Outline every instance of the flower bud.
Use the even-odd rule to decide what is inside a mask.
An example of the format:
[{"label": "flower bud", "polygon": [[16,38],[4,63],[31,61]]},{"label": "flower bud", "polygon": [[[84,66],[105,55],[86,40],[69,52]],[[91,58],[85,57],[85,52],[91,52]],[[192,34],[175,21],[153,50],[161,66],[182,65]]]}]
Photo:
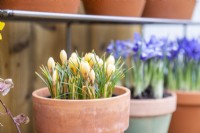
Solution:
[{"label": "flower bud", "polygon": [[71,56],[69,59],[69,66],[72,70],[75,74],[79,65],[79,61],[77,56]]},{"label": "flower bud", "polygon": [[65,50],[61,50],[60,55],[60,60],[61,58],[62,65],[66,64],[67,60],[67,52],[66,54]]},{"label": "flower bud", "polygon": [[98,61],[99,66],[102,66],[103,65],[103,61],[100,57]]},{"label": "flower bud", "polygon": [[107,58],[106,63],[109,64],[113,64],[114,66],[115,62],[115,58],[111,55]]},{"label": "flower bud", "polygon": [[112,73],[116,72],[115,71],[115,65],[111,64],[108,64],[106,73],[108,77],[110,77]]},{"label": "flower bud", "polygon": [[77,53],[73,52],[70,57],[74,58],[78,58]]},{"label": "flower bud", "polygon": [[56,68],[55,67],[55,62],[53,58],[51,56],[48,60],[47,65],[49,70],[52,71],[52,69]]},{"label": "flower bud", "polygon": [[58,80],[58,70],[56,68],[53,72],[53,76],[52,79],[54,83]]},{"label": "flower bud", "polygon": [[84,56],[85,61],[87,61],[92,68],[93,66],[94,65],[96,61],[95,56],[93,53],[89,53],[85,54],[85,58]]},{"label": "flower bud", "polygon": [[81,61],[80,66],[80,71],[82,75],[85,79],[87,78],[90,71],[90,66],[88,62]]},{"label": "flower bud", "polygon": [[92,84],[94,84],[95,78],[95,73],[93,69],[89,72],[89,78]]}]

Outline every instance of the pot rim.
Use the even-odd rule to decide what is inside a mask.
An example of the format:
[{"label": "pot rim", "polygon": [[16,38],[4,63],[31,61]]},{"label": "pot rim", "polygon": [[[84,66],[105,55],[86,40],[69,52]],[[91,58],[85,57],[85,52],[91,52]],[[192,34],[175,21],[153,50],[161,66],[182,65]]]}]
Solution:
[{"label": "pot rim", "polygon": [[176,106],[177,98],[176,94],[173,92],[168,92],[172,95],[170,96],[165,98],[159,99],[151,99],[137,100],[131,99],[130,116],[133,117],[148,117],[164,115],[172,113],[176,110]]},{"label": "pot rim", "polygon": [[32,97],[34,98],[47,101],[52,101],[57,102],[55,101],[60,102],[92,102],[110,100],[117,99],[123,97],[127,97],[125,96],[130,95],[130,90],[128,88],[121,86],[115,86],[115,88],[123,90],[124,92],[123,94],[115,96],[115,97],[106,98],[92,99],[82,99],[84,100],[78,99],[74,100],[70,99],[56,99],[48,98],[41,96],[40,96],[37,94],[48,89],[49,88],[45,87],[38,89],[34,91],[33,90]]},{"label": "pot rim", "polygon": [[186,106],[200,106],[200,91],[190,91],[176,90],[178,91],[174,91],[177,95],[177,105]]}]

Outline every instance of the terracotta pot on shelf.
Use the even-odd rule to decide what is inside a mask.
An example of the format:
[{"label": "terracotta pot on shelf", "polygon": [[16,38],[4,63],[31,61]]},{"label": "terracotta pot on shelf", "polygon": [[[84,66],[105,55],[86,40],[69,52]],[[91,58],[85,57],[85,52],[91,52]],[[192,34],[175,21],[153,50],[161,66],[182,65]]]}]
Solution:
[{"label": "terracotta pot on shelf", "polygon": [[37,11],[50,12],[68,13],[77,13],[80,4],[80,0],[0,0],[0,9],[4,9],[19,10]]},{"label": "terracotta pot on shelf", "polygon": [[130,121],[128,130],[124,133],[168,133],[168,131],[171,119],[172,114],[176,109],[176,97],[175,93],[170,93],[173,95],[162,99],[158,99],[142,100],[131,100],[130,115]]},{"label": "terracotta pot on shelf", "polygon": [[191,19],[193,12],[195,6],[196,0],[147,0],[142,17],[160,18],[164,18],[181,19]]},{"label": "terracotta pot on shelf", "polygon": [[146,2],[146,0],[82,0],[85,8],[85,10],[87,14],[102,15],[120,16],[124,16],[139,17],[141,16]]},{"label": "terracotta pot on shelf", "polygon": [[169,133],[199,133],[200,131],[200,125],[199,127],[200,119],[200,92],[191,92],[177,91],[177,109],[175,112],[172,117],[172,121],[170,127]]},{"label": "terracotta pot on shelf", "polygon": [[124,132],[128,128],[129,122],[130,100],[130,90],[124,87],[117,86],[114,91],[117,96],[109,98],[102,99],[82,100],[64,100],[45,98],[50,96],[49,92],[47,88],[40,89],[33,92],[33,106],[35,117],[35,123],[38,133],[69,133],[67,132],[76,133],[99,133],[97,132],[106,133],[117,133]]}]

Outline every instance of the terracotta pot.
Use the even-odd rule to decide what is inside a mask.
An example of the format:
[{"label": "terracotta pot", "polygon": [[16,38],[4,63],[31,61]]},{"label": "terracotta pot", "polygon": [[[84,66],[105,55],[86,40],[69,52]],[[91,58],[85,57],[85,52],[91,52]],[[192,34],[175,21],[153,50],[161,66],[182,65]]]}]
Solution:
[{"label": "terracotta pot", "polygon": [[171,116],[172,114],[176,109],[176,97],[175,93],[170,93],[172,94],[172,96],[165,98],[161,99],[141,100],[131,100],[130,115],[131,119],[130,120],[129,127],[126,133],[168,133],[169,125],[171,120]]},{"label": "terracotta pot", "polygon": [[80,4],[80,0],[0,0],[0,9],[7,9],[20,10],[37,11],[52,12],[69,13],[77,13]]},{"label": "terracotta pot", "polygon": [[175,112],[172,117],[172,121],[170,127],[169,133],[200,133],[200,125],[199,127],[200,119],[200,92],[189,92],[177,91],[177,109]]},{"label": "terracotta pot", "polygon": [[117,96],[115,97],[102,99],[84,100],[64,100],[45,98],[50,95],[47,88],[40,89],[33,92],[33,107],[35,115],[35,119],[36,127],[38,133],[117,133],[124,132],[128,128],[129,124],[130,97],[130,93],[129,89],[122,87],[117,86],[114,92]]},{"label": "terracotta pot", "polygon": [[103,15],[120,16],[131,16],[140,17],[142,14],[146,1],[147,0],[83,0],[84,5],[86,13],[88,14]]},{"label": "terracotta pot", "polygon": [[183,19],[191,19],[193,12],[195,6],[196,0],[147,0],[143,14],[143,17],[163,18]]}]

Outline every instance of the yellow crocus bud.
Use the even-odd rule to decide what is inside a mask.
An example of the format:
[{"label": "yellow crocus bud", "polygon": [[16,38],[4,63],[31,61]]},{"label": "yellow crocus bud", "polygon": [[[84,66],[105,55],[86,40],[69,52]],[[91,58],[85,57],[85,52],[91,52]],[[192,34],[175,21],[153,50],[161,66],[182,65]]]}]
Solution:
[{"label": "yellow crocus bud", "polygon": [[49,71],[52,71],[55,67],[55,62],[53,58],[51,56],[48,60],[47,64]]},{"label": "yellow crocus bud", "polygon": [[93,69],[89,72],[89,78],[92,84],[94,84],[95,78],[95,73]]},{"label": "yellow crocus bud", "polygon": [[65,50],[61,50],[60,54],[60,58],[63,66],[64,65],[65,65],[67,61],[67,54]]},{"label": "yellow crocus bud", "polygon": [[114,66],[115,62],[115,58],[111,55],[107,58],[106,63],[109,64],[113,64]]},{"label": "yellow crocus bud", "polygon": [[78,66],[79,66],[79,61],[77,56],[71,56],[69,59],[69,66],[75,74],[76,74]]},{"label": "yellow crocus bud", "polygon": [[81,60],[80,67],[80,71],[82,75],[86,80],[90,71],[90,66],[88,62],[82,61]]},{"label": "yellow crocus bud", "polygon": [[85,58],[84,56],[85,61],[87,61],[92,68],[93,66],[94,65],[96,61],[95,56],[93,53],[89,53],[85,54]]},{"label": "yellow crocus bud", "polygon": [[111,64],[108,64],[106,73],[108,77],[110,77],[112,73],[116,72],[115,71],[115,65]]}]

